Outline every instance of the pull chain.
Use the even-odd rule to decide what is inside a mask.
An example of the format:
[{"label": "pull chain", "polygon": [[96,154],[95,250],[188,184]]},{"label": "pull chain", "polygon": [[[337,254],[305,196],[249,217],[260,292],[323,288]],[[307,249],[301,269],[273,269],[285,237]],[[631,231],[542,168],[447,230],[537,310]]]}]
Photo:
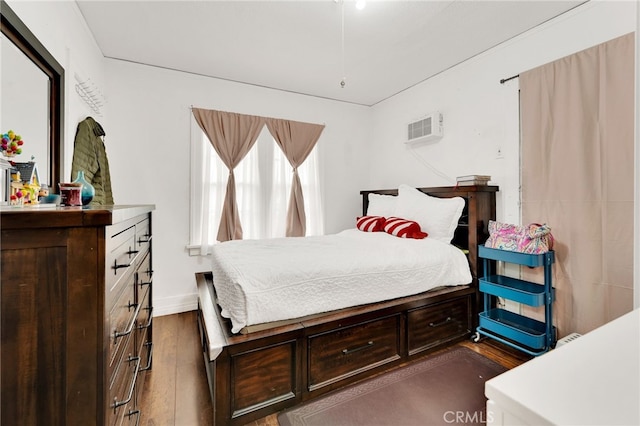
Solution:
[{"label": "pull chain", "polygon": [[344,0],[341,0],[341,38],[342,72],[343,76],[340,84],[341,88],[344,88],[346,84],[345,65],[345,33],[344,29],[345,25],[344,8]]}]

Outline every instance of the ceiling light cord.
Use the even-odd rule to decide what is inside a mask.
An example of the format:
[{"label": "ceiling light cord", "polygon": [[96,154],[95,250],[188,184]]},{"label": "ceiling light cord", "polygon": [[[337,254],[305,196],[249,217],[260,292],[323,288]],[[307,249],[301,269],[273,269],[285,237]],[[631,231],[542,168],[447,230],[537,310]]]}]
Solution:
[{"label": "ceiling light cord", "polygon": [[341,50],[342,72],[342,79],[340,83],[341,88],[345,88],[346,83],[345,66],[345,32],[344,28],[345,28],[344,5],[344,0],[342,0],[341,3]]}]

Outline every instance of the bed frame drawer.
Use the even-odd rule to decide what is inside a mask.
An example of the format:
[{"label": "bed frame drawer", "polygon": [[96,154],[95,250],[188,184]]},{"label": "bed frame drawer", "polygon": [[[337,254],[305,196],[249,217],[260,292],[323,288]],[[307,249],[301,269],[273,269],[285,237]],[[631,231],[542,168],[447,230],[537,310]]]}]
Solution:
[{"label": "bed frame drawer", "polygon": [[268,347],[255,350],[250,350],[231,355],[230,361],[231,367],[231,379],[234,383],[232,397],[232,417],[238,417],[265,407],[297,399],[299,394],[296,372],[296,363],[298,359],[297,348],[297,340],[293,339],[272,344]]},{"label": "bed frame drawer", "polygon": [[408,311],[407,315],[408,321],[408,344],[409,356],[434,347],[446,342],[468,334],[472,328],[471,319],[471,297],[463,297],[457,299]]},{"label": "bed frame drawer", "polygon": [[401,315],[397,314],[388,317],[359,324],[320,334],[313,335],[308,338],[309,374],[308,380],[309,392],[387,363],[400,359],[401,355],[400,329],[401,323]]}]

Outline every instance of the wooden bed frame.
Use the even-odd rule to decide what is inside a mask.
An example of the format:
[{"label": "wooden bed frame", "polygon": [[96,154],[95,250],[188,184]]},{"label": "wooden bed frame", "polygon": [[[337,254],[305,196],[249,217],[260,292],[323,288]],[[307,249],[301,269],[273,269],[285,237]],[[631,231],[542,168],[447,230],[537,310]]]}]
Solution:
[{"label": "wooden bed frame", "polygon": [[[247,334],[232,334],[230,321],[220,315],[220,308],[214,303],[215,297],[212,274],[208,272],[195,274],[199,295],[198,324],[213,407],[214,425],[242,425],[374,375],[394,368],[401,364],[418,358],[436,349],[468,337],[475,328],[479,297],[477,278],[482,271],[477,256],[477,246],[486,240],[488,220],[495,219],[496,186],[418,188],[423,192],[433,196],[449,198],[459,196],[465,199],[465,208],[452,243],[467,250],[473,279],[471,285],[439,288],[421,294],[317,315]],[[367,210],[369,193],[397,195],[397,190],[360,191],[363,198],[363,215]],[[221,351],[213,341],[224,341]]]}]

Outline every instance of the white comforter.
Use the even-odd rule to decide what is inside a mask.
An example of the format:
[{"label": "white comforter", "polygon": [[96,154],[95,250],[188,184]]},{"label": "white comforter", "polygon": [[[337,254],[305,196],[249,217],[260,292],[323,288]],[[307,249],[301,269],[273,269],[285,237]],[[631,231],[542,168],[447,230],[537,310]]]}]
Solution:
[{"label": "white comforter", "polygon": [[382,232],[368,233],[352,229],[338,234],[316,237],[229,241],[215,245],[213,251],[213,271],[214,284],[223,315],[232,320],[232,332],[237,333],[245,326],[295,318],[318,313],[420,293],[436,287],[468,284],[472,280],[466,256],[457,247],[427,238],[422,240],[402,239]]}]

